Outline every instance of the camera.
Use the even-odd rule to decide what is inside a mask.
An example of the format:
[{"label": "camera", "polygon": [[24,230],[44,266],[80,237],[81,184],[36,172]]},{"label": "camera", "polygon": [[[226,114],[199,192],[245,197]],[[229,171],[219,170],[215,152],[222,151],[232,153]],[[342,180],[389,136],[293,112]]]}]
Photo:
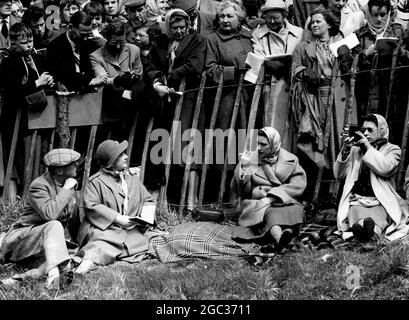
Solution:
[{"label": "camera", "polygon": [[360,127],[357,125],[350,125],[349,128],[349,137],[353,137],[354,141],[357,142],[361,139],[361,136],[356,133],[360,131]]}]

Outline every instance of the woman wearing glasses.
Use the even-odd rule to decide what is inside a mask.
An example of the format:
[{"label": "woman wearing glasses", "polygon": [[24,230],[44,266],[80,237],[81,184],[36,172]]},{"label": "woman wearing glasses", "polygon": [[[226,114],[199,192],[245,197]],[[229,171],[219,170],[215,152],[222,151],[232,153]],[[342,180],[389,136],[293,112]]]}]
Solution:
[{"label": "woman wearing glasses", "polygon": [[349,137],[348,130],[343,131],[343,147],[334,165],[334,174],[337,179],[346,179],[338,209],[337,222],[339,232],[346,238],[353,235],[359,240],[365,242],[374,238],[390,240],[396,240],[408,234],[409,226],[405,224],[409,214],[408,203],[397,194],[394,179],[400,161],[401,149],[396,145],[389,143],[389,128],[385,118],[378,114],[370,114],[365,118],[361,132],[356,132],[356,137]]},{"label": "woman wearing glasses", "polygon": [[284,56],[280,58],[268,58],[264,61],[265,71],[265,81],[271,82],[272,77],[277,80],[274,93],[272,99],[270,97],[270,84],[264,86],[263,93],[264,108],[268,108],[267,103],[272,104],[275,116],[271,123],[265,123],[265,125],[274,127],[279,133],[283,140],[283,148],[289,151],[292,149],[291,143],[291,139],[288,132],[284,133],[289,110],[288,103],[288,98],[291,61],[294,49],[301,40],[303,30],[293,25],[286,19],[288,12],[286,4],[281,0],[268,0],[260,11],[267,24],[253,31],[252,40],[255,53],[263,57],[282,55]]}]

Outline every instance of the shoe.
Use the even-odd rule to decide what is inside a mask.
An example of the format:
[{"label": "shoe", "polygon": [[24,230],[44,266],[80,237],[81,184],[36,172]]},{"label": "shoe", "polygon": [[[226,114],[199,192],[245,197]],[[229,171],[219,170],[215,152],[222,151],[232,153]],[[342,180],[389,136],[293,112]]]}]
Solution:
[{"label": "shoe", "polygon": [[356,223],[352,225],[352,232],[356,239],[360,240],[358,241],[363,241],[365,238],[365,232],[363,228],[360,224]]},{"label": "shoe", "polygon": [[53,274],[48,276],[47,279],[46,284],[46,288],[50,290],[53,289],[60,289],[60,275],[59,273],[57,274]]},{"label": "shoe", "polygon": [[287,248],[292,239],[293,235],[293,234],[292,230],[288,229],[285,229],[282,233],[278,243],[277,250],[279,252],[280,252],[285,248]]},{"label": "shoe", "polygon": [[74,273],[79,274],[84,274],[89,272],[95,269],[96,269],[96,264],[89,260],[84,259],[74,271]]},{"label": "shoe", "polygon": [[365,234],[367,242],[368,241],[369,241],[373,238],[375,234],[374,230],[375,226],[375,223],[373,219],[371,218],[365,218],[363,223],[363,227]]}]

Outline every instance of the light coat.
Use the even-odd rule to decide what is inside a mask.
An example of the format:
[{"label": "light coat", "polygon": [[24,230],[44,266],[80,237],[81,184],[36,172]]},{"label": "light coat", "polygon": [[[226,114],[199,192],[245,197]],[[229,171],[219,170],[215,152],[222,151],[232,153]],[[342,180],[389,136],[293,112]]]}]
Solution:
[{"label": "light coat", "polygon": [[[270,196],[277,198],[277,203],[282,206],[298,203],[297,199],[301,197],[306,187],[306,173],[300,165],[297,157],[293,154],[281,148],[275,165],[273,177],[267,177],[260,165],[250,165],[246,172],[241,173],[241,161],[236,167],[234,175],[231,184],[231,189],[241,197],[241,202],[239,208],[240,215],[239,220],[239,225],[246,227],[257,225],[263,221],[265,211],[268,207],[256,209],[256,204],[259,199]],[[251,155],[251,159],[250,163],[256,163],[257,153],[253,152]]]},{"label": "light coat", "polygon": [[341,153],[338,156],[333,168],[335,179],[341,179],[345,178],[345,183],[339,205],[338,209],[337,222],[338,229],[342,232],[349,230],[348,218],[349,206],[349,198],[353,186],[358,177],[362,161],[371,169],[370,176],[370,181],[375,195],[379,202],[383,206],[392,222],[387,228],[385,232],[386,239],[391,240],[396,240],[406,235],[409,231],[409,227],[406,223],[409,213],[408,203],[397,194],[393,177],[398,167],[401,155],[401,151],[399,147],[390,143],[387,143],[381,147],[379,151],[372,147],[370,147],[363,157],[359,147],[352,147],[348,158],[343,161]]}]

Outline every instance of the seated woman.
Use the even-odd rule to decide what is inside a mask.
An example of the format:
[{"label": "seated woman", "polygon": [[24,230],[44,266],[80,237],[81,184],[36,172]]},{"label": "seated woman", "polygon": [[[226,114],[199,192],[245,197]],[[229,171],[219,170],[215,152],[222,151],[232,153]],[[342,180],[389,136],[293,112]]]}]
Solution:
[{"label": "seated woman", "polygon": [[119,260],[130,262],[137,262],[143,259],[148,250],[149,241],[147,228],[132,219],[140,214],[144,206],[154,204],[151,196],[132,170],[127,170],[127,155],[124,153],[128,145],[127,140],[120,143],[112,140],[106,140],[99,145],[96,153],[96,157],[101,165],[101,170],[91,177],[84,194],[84,204],[85,218],[80,226],[78,241],[81,247],[73,261],[81,262],[74,272],[79,273],[85,273],[93,269],[97,265],[107,265]]},{"label": "seated woman", "polygon": [[273,127],[266,127],[258,131],[258,147],[256,152],[244,152],[236,169],[231,185],[232,190],[236,190],[241,198],[239,210],[241,214],[239,218],[239,226],[233,235],[234,239],[255,240],[271,235],[278,245],[278,250],[288,245],[295,233],[295,227],[304,222],[304,213],[303,206],[296,200],[301,197],[306,187],[306,173],[299,164],[298,159],[295,155],[281,148],[281,139],[279,133]]},{"label": "seated woman", "polygon": [[[369,241],[377,234],[380,238],[383,234],[387,240],[394,240],[408,234],[409,226],[405,224],[409,213],[408,203],[397,194],[393,177],[398,168],[401,152],[399,147],[388,142],[389,129],[385,119],[377,114],[370,114],[365,119],[361,132],[357,132],[355,137],[349,137],[345,129],[343,134],[344,138],[343,147],[334,165],[334,174],[336,179],[346,179],[339,205],[337,217],[338,228],[341,233],[352,230],[354,236],[362,241]],[[349,237],[347,233],[344,237]]]}]

